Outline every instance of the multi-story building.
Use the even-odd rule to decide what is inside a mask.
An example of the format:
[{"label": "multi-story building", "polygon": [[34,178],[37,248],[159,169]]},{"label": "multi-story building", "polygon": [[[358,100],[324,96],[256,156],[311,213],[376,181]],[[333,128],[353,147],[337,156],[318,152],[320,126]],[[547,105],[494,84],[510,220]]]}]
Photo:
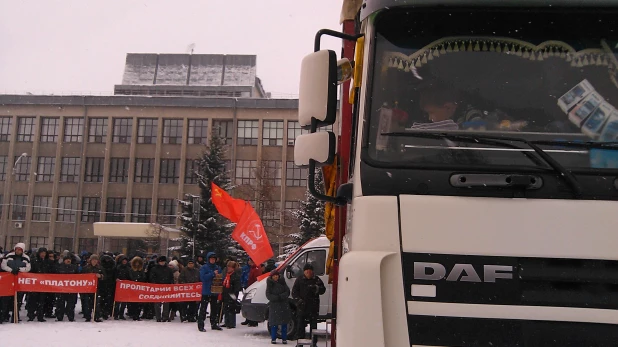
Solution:
[{"label": "multi-story building", "polygon": [[[185,193],[198,194],[199,188],[192,170],[214,130],[226,142],[230,176],[239,187],[256,185],[256,173],[261,168],[268,168],[268,193],[273,199],[270,209],[258,209],[265,225],[278,240],[270,241],[283,244],[289,240],[284,236],[294,228],[289,211],[297,209],[305,194],[307,171],[293,165],[293,140],[302,132],[297,121],[297,100],[173,97],[113,96],[58,96],[0,95],[0,168],[1,234],[0,245],[10,248],[17,242],[25,242],[30,248],[47,247],[58,250],[95,251],[97,241],[93,234],[93,223],[98,221],[127,222],[157,222],[164,225],[179,225],[177,199],[182,199]],[[126,249],[127,240],[113,240],[108,250],[119,251]]]}]

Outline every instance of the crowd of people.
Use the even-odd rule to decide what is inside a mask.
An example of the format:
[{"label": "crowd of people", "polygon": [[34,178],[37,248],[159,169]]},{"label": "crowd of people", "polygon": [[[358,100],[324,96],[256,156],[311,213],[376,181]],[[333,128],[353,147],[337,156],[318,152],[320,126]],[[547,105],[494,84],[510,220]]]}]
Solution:
[{"label": "crowd of people", "polygon": [[[179,318],[181,322],[197,323],[198,331],[206,332],[205,322],[208,317],[211,330],[232,329],[236,327],[236,316],[240,311],[239,293],[255,282],[259,276],[268,273],[266,296],[270,306],[269,315],[272,343],[276,343],[277,331],[281,329],[282,343],[287,343],[287,323],[292,320],[289,298],[291,293],[296,303],[299,327],[305,327],[308,321],[313,327],[319,308],[319,296],[325,292],[325,285],[314,273],[310,263],[305,266],[304,275],[298,278],[291,290],[277,270],[274,260],[259,265],[248,259],[242,267],[236,258],[231,257],[223,261],[213,252],[197,256],[195,260],[187,257],[174,257],[170,260],[165,256],[152,256],[136,255],[130,258],[123,254],[105,252],[99,255],[83,251],[79,256],[67,250],[61,253],[42,248],[28,254],[25,244],[19,243],[7,254],[0,253],[0,271],[16,274],[21,272],[47,274],[95,274],[98,281],[96,299],[94,294],[79,294],[81,303],[81,314],[86,322],[101,322],[108,319],[121,320],[155,320],[159,322],[169,322]],[[20,320],[19,312],[24,302],[28,321],[44,322],[48,319],[75,321],[75,310],[78,294],[30,293],[18,292],[16,305],[14,296],[0,298],[0,324]],[[165,303],[128,303],[114,302],[114,294],[117,280],[165,284],[202,283],[202,295],[200,301]],[[259,322],[245,320],[242,325],[257,327]],[[299,338],[303,338],[304,328],[299,330]]]}]

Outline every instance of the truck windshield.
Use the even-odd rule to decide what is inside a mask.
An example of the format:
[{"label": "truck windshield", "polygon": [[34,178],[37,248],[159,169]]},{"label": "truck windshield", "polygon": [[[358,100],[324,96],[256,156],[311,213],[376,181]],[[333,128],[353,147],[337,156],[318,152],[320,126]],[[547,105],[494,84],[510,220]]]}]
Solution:
[{"label": "truck windshield", "polygon": [[416,8],[385,11],[377,16],[375,24],[374,69],[370,92],[369,129],[365,143],[368,156],[373,162],[400,166],[455,165],[547,166],[545,161],[534,159],[537,154],[521,155],[532,150],[521,143],[511,142],[508,146],[463,142],[438,136],[404,136],[408,132],[431,132],[501,136],[529,141],[545,141],[541,148],[563,166],[570,169],[618,169],[618,149],[561,146],[555,141],[584,142],[615,142],[618,137],[618,38],[616,12],[579,10],[574,12],[554,8],[548,11],[455,9],[427,11]]}]

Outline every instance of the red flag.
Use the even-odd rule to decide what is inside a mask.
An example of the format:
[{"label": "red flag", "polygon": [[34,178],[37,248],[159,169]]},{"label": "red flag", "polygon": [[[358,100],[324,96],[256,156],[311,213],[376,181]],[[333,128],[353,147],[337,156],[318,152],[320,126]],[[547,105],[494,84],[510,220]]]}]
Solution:
[{"label": "red flag", "polygon": [[220,214],[233,222],[238,223],[247,204],[244,200],[232,198],[227,192],[219,187],[215,184],[211,182],[211,193],[212,201],[215,206]]},{"label": "red flag", "polygon": [[238,242],[256,264],[260,264],[274,256],[273,251],[262,223],[259,217],[251,205],[247,204],[245,209],[232,234],[232,238]]},{"label": "red flag", "polygon": [[5,296],[13,296],[15,292],[15,278],[16,276],[10,273],[4,272],[0,272],[0,297]]}]

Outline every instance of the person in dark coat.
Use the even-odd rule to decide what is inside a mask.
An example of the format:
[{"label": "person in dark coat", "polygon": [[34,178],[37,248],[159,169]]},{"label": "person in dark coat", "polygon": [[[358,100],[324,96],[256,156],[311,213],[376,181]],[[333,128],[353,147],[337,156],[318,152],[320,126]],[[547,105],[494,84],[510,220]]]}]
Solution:
[{"label": "person in dark coat", "polygon": [[106,320],[111,316],[113,308],[116,274],[116,264],[111,254],[106,254],[101,257],[100,261],[105,273],[104,279],[100,280],[99,284],[101,287],[101,300],[102,318]]},{"label": "person in dark coat", "polygon": [[[157,258],[157,265],[152,268],[150,276],[150,283],[159,284],[174,284],[174,274],[172,269],[167,266],[167,259],[164,255]],[[157,322],[162,322],[169,321],[169,315],[170,311],[169,303],[154,303],[154,307],[155,315]],[[161,305],[163,305],[163,310],[161,310]]]},{"label": "person in dark coat", "polygon": [[297,302],[297,324],[298,338],[301,339],[305,338],[305,328],[308,321],[312,330],[317,329],[317,318],[319,313],[320,301],[319,296],[325,293],[326,289],[322,280],[314,274],[313,267],[309,262],[303,269],[303,276],[298,277],[295,282],[292,289],[292,296]]},{"label": "person in dark coat", "polygon": [[[25,243],[17,243],[12,252],[10,252],[3,257],[0,267],[3,271],[12,273],[12,274],[16,275],[22,272],[26,273],[31,271],[31,264],[30,257],[23,252],[26,248]],[[5,308],[5,317],[9,311],[13,311],[15,297],[3,297],[2,304]],[[13,312],[14,317],[16,314],[19,321],[19,311],[21,308],[21,296],[18,295],[18,312]]]},{"label": "person in dark coat", "polygon": [[209,252],[207,255],[207,263],[200,268],[200,279],[202,283],[202,295],[199,312],[197,317],[198,329],[201,333],[206,331],[204,326],[207,312],[208,305],[210,302],[211,312],[210,317],[211,329],[216,330],[222,330],[218,323],[219,319],[219,312],[218,293],[212,293],[211,289],[214,277],[222,273],[222,269],[216,264],[217,260],[217,255],[213,252]]},{"label": "person in dark coat", "polygon": [[238,272],[239,267],[237,262],[233,261],[229,261],[226,267],[227,271],[223,281],[223,291],[220,296],[220,300],[223,304],[224,326],[229,329],[236,328],[236,310],[238,295],[241,289],[240,275]]},{"label": "person in dark coat", "polygon": [[[44,308],[44,313],[46,318],[56,318],[56,315],[54,315],[54,309],[56,306],[56,293],[46,293],[46,296]],[[48,260],[50,263],[50,273],[56,273],[56,269],[58,264],[63,263],[61,258],[59,263],[57,260],[56,254],[54,251],[50,250],[47,255]]]},{"label": "person in dark coat", "polygon": [[283,345],[287,343],[287,330],[288,324],[292,319],[291,311],[288,299],[290,295],[290,290],[286,283],[277,270],[273,270],[267,280],[266,297],[269,301],[269,312],[268,323],[270,327],[271,337],[271,343],[275,344],[276,342],[278,326],[281,326],[281,336]]},{"label": "person in dark coat", "polygon": [[[134,257],[130,263],[131,266],[129,270],[129,280],[135,282],[147,282],[147,276],[144,270],[144,262],[142,258],[138,257]],[[142,309],[142,305],[138,303],[128,303],[128,315],[135,321],[141,320],[140,313]]]},{"label": "person in dark coat", "polygon": [[[45,305],[48,293],[30,292],[27,297],[27,303],[26,307],[27,311],[28,321],[33,321],[36,317],[39,322],[45,322],[44,316],[45,312]],[[47,254],[48,252],[46,248],[42,247],[38,249],[38,250],[33,260],[32,259],[31,273],[42,274],[47,274],[52,273],[53,264],[48,259]]]},{"label": "person in dark coat", "polygon": [[97,322],[102,322],[101,317],[102,314],[100,306],[101,290],[100,282],[105,278],[105,271],[99,263],[99,257],[93,254],[89,257],[87,265],[82,269],[82,274],[95,274],[98,282],[97,288],[97,294],[96,307],[93,306],[95,305],[94,298],[94,294],[87,293],[85,294],[83,293],[79,296],[83,298],[84,307],[82,307],[82,311],[86,322],[90,322],[92,318],[92,312],[94,307],[95,314],[94,321]]},{"label": "person in dark coat", "polygon": [[[56,319],[59,321],[63,321],[65,314],[71,323],[75,320],[75,308],[77,300],[77,294],[73,293],[63,293],[61,294],[57,294],[56,303]],[[78,274],[78,266],[72,263],[73,261],[72,257],[68,255],[63,258],[63,263],[57,265],[55,272],[59,274]]]},{"label": "person in dark coat", "polygon": [[[188,283],[199,283],[200,281],[199,270],[196,268],[195,263],[192,259],[187,259],[187,265],[181,272],[179,278],[179,284]],[[181,322],[187,321],[190,322],[196,322],[197,310],[198,302],[194,301],[189,301],[180,303],[181,318]]]},{"label": "person in dark coat", "polygon": [[[117,257],[116,278],[118,280],[130,280],[129,276],[130,268],[128,262],[128,258],[122,254]],[[114,320],[125,320],[124,314],[127,304],[128,303],[122,303],[116,302],[114,310]]]}]

